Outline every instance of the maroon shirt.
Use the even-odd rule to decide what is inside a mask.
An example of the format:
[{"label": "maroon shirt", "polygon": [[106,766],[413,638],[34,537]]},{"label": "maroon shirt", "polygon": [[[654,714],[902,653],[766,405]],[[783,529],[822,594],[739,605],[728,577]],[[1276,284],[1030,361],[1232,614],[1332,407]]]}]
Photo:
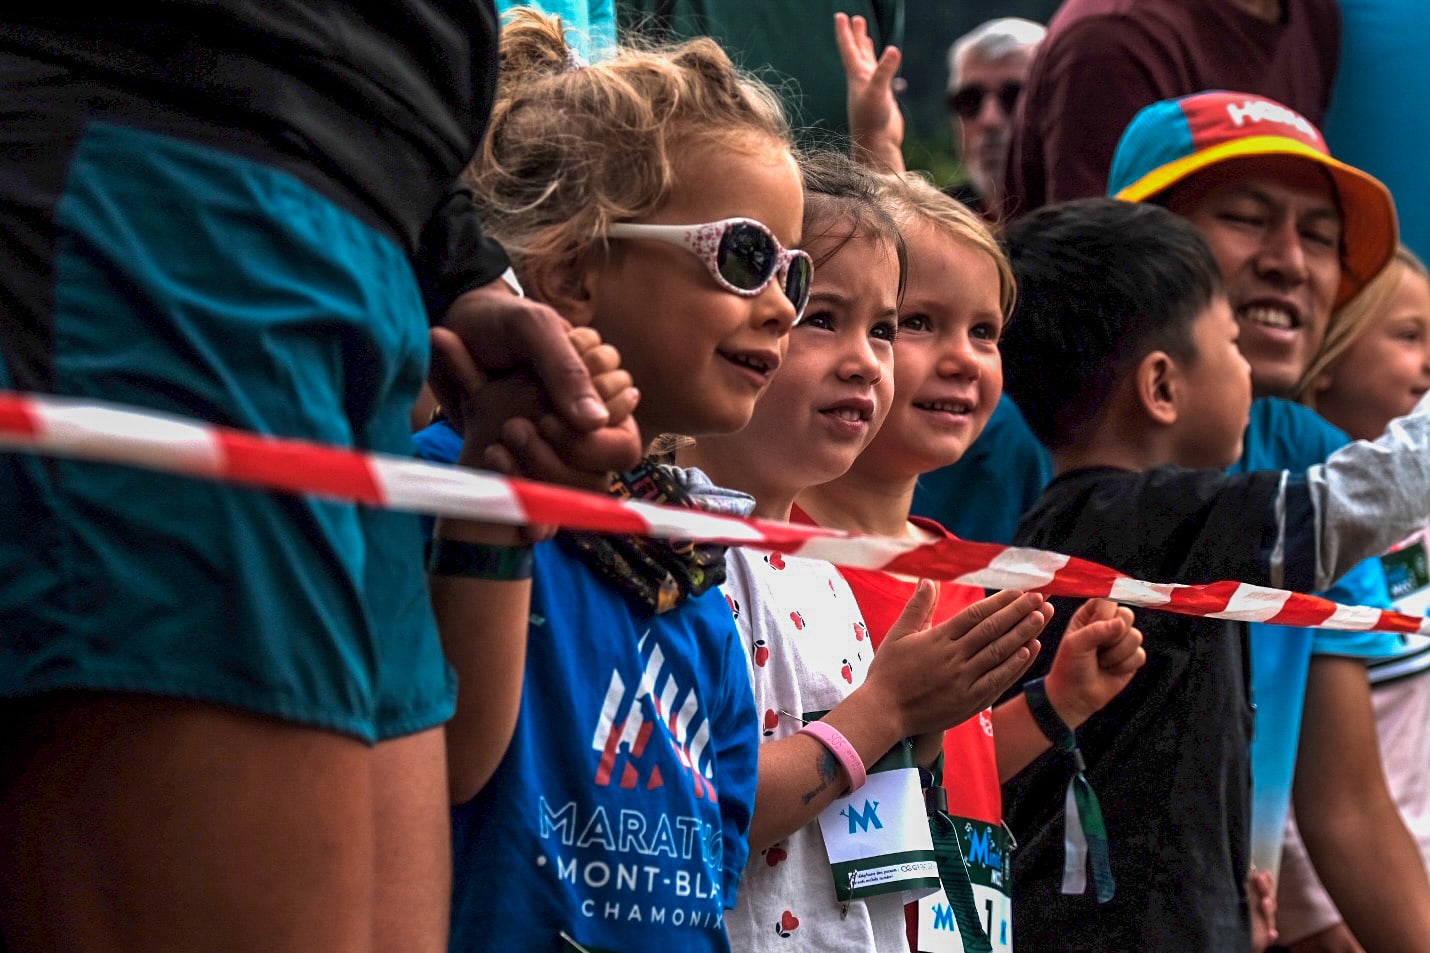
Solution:
[{"label": "maroon shirt", "polygon": [[1008,207],[1013,216],[1053,202],[1106,194],[1108,169],[1121,134],[1138,111],[1153,102],[1209,89],[1225,89],[1266,95],[1300,112],[1319,127],[1325,114],[1339,56],[1340,14],[1335,0],[1285,0],[1284,23],[1268,23],[1225,0],[1066,0],[1052,19],[1047,36],[1035,57],[1012,135],[1007,175]]}]

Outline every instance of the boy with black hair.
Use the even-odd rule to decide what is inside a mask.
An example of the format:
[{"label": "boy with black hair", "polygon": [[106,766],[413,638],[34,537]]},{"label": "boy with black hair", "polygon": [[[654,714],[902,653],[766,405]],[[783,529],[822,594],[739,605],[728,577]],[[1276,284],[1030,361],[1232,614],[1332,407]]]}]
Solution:
[{"label": "boy with black hair", "polygon": [[[1420,524],[1430,509],[1430,418],[1421,406],[1377,443],[1356,443],[1302,474],[1268,471],[1230,476],[1221,471],[1239,457],[1251,401],[1250,369],[1236,346],[1238,333],[1216,261],[1193,225],[1159,207],[1097,199],[1044,208],[1011,226],[1005,240],[1020,289],[1019,305],[1002,343],[1006,386],[1053,457],[1058,475],[1020,526],[1017,541],[1103,562],[1137,578],[1195,584],[1225,579],[1298,590],[1324,588],[1354,564]],[[1205,951],[1245,950],[1252,936],[1243,885],[1248,870],[1250,702],[1245,624],[1148,612],[1140,615],[1148,662],[1124,693],[1077,730],[1106,819],[1117,895],[1106,905],[1056,892],[1062,860],[1062,795],[1069,771],[1054,752],[1005,786],[1006,812],[1021,849],[1014,855],[1014,902],[1040,914],[1022,921],[1018,945],[1023,949]],[[1406,937],[1430,935],[1430,910],[1403,914],[1428,921]],[[1426,889],[1422,867],[1408,889]],[[1050,649],[1060,636],[1050,631],[1043,639]]]}]

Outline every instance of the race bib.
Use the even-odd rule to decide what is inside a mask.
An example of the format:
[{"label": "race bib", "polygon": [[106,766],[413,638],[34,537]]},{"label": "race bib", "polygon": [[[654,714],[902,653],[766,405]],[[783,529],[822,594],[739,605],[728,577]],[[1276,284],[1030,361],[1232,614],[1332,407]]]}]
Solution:
[{"label": "race bib", "polygon": [[[977,915],[995,953],[1011,953],[1011,863],[1008,834],[1002,825],[951,816],[969,876]],[[918,904],[918,950],[922,953],[964,953],[965,948],[959,933],[954,912],[943,892],[922,898]]]},{"label": "race bib", "polygon": [[1427,555],[1424,535],[1418,535],[1409,542],[1382,556],[1381,560],[1392,600],[1399,611],[1415,614],[1424,614],[1430,606],[1430,568],[1427,564]]},{"label": "race bib", "polygon": [[905,740],[867,770],[867,783],[857,791],[832,803],[819,815],[819,825],[831,864],[837,900],[844,901],[891,893],[902,893],[905,904],[941,890],[931,836],[928,827],[919,776],[913,757],[911,744]]}]

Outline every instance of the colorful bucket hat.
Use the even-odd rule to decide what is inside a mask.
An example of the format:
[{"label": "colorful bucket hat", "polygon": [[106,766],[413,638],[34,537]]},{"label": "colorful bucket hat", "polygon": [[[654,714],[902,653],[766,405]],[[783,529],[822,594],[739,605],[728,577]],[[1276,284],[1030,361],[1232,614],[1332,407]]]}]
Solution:
[{"label": "colorful bucket hat", "polygon": [[1145,201],[1210,166],[1245,157],[1279,155],[1298,158],[1321,165],[1333,180],[1343,221],[1341,261],[1342,277],[1335,304],[1339,306],[1353,296],[1390,261],[1399,240],[1394,200],[1386,187],[1374,177],[1332,158],[1320,132],[1304,117],[1276,101],[1244,92],[1210,91],[1155,103],[1139,111],[1123,134],[1114,155],[1107,193],[1125,201]]}]

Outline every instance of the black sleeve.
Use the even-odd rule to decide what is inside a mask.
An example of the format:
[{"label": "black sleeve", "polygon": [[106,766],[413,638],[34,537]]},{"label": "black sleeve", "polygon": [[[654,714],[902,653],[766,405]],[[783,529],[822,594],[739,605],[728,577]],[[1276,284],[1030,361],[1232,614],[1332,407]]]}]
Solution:
[{"label": "black sleeve", "polygon": [[[1163,467],[1140,473],[1107,470],[1078,472],[1056,479],[1020,527],[1016,542],[1091,559],[1137,578],[1155,582],[1205,583],[1230,579],[1264,586],[1272,583],[1272,564],[1285,550],[1282,519],[1278,519],[1277,502],[1284,473],[1267,471],[1231,476],[1218,471]],[[1292,562],[1284,585],[1304,588],[1309,581],[1302,565]],[[1303,525],[1309,508],[1288,497],[1290,516]],[[1300,556],[1301,543],[1293,538],[1294,555]]]},{"label": "black sleeve", "polygon": [[470,191],[459,183],[453,183],[423,229],[413,263],[431,325],[439,324],[454,301],[466,292],[488,284],[499,277],[509,266],[509,259],[500,244],[483,234]]}]

